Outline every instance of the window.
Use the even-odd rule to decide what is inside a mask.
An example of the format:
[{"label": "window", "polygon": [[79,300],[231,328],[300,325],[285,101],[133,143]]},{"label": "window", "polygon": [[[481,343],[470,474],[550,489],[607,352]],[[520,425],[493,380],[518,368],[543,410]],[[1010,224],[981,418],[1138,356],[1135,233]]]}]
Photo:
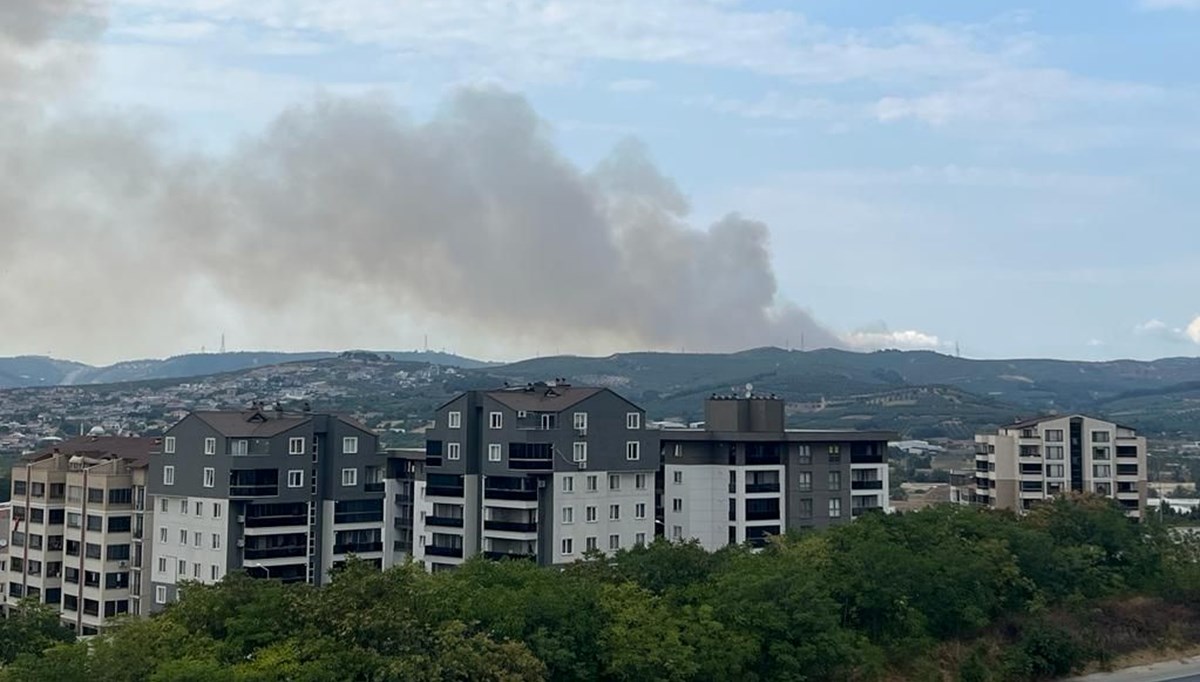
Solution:
[{"label": "window", "polygon": [[635,518],[641,520],[646,518],[646,503],[637,503],[635,506]]},{"label": "window", "polygon": [[567,555],[573,554],[573,538],[563,538],[561,542],[561,546],[562,554]]},{"label": "window", "polygon": [[179,532],[179,542],[182,546],[187,544],[187,530],[182,528]]},{"label": "window", "polygon": [[176,438],[173,436],[168,436],[164,438],[163,449],[164,454],[174,454],[176,451]]},{"label": "window", "polygon": [[620,520],[620,504],[614,504],[610,506],[610,510],[609,519],[615,521]]},{"label": "window", "polygon": [[213,503],[213,518],[221,518],[222,514],[222,507],[221,503]]},{"label": "window", "polygon": [[249,441],[245,439],[236,439],[229,442],[229,450],[231,455],[242,456],[247,455],[249,451]]},{"label": "window", "polygon": [[[161,573],[165,573],[167,570],[167,559],[164,557],[158,557],[158,571]],[[67,570],[73,570],[72,568]]]},{"label": "window", "polygon": [[570,524],[574,523],[573,516],[573,507],[563,507],[561,515],[563,525],[564,524]]},{"label": "window", "polygon": [[201,563],[193,563],[193,578],[199,580],[201,577]]},{"label": "window", "polygon": [[161,605],[167,603],[167,590],[165,586],[160,585],[155,587],[155,602]]},{"label": "window", "polygon": [[221,538],[220,534],[213,533],[211,536],[211,548],[215,550],[220,549],[221,545]]},{"label": "window", "polygon": [[489,416],[489,425],[491,429],[496,430],[503,428],[503,414],[500,412],[491,412]]},{"label": "window", "polygon": [[489,462],[502,462],[502,449],[500,444],[488,444],[488,458]]},{"label": "window", "polygon": [[683,473],[680,469],[673,472],[673,480],[674,484],[679,485],[683,484]]},{"label": "window", "polygon": [[103,517],[88,514],[86,518],[86,529],[89,531],[103,531]]},{"label": "window", "polygon": [[215,487],[215,468],[211,467],[205,467],[203,470],[203,487],[207,488],[211,488]]},{"label": "window", "polygon": [[102,549],[101,545],[93,543],[85,543],[85,557],[91,559],[101,559],[102,555]]},{"label": "window", "polygon": [[609,490],[620,490],[620,474],[609,474],[608,479],[608,484]]},{"label": "window", "polygon": [[808,492],[812,491],[812,472],[799,472],[799,492]]},{"label": "window", "polygon": [[288,449],[289,455],[303,455],[305,452],[305,437],[291,437],[289,440],[289,444]]},{"label": "window", "polygon": [[342,454],[358,454],[358,438],[354,436],[343,437],[342,446]]},{"label": "window", "polygon": [[181,515],[187,515],[188,511],[188,500],[183,498],[180,502],[180,511]]},{"label": "window", "polygon": [[80,528],[82,525],[82,514],[75,512],[68,512],[66,516],[66,524],[68,528]]},{"label": "window", "polygon": [[544,413],[540,415],[540,428],[543,430],[552,430],[557,428],[556,423],[556,415],[552,413]]},{"label": "window", "polygon": [[1064,431],[1061,429],[1049,429],[1045,431],[1045,440],[1048,442],[1063,442],[1064,438]]},{"label": "window", "polygon": [[87,490],[87,499],[89,503],[103,504],[105,498],[103,489],[89,487]]},{"label": "window", "polygon": [[111,505],[128,505],[132,504],[132,489],[128,488],[113,488],[108,491],[108,503]]},{"label": "window", "polygon": [[210,565],[210,576],[211,580],[215,581],[219,580],[219,567],[216,565]]},{"label": "window", "polygon": [[193,532],[193,546],[197,548],[202,548],[202,532]]},{"label": "window", "polygon": [[837,518],[841,516],[841,498],[830,498],[828,505],[829,517],[833,518]]},{"label": "window", "polygon": [[1063,446],[1046,446],[1045,451],[1045,458],[1048,460],[1064,460],[1064,450]]},{"label": "window", "polygon": [[1093,447],[1093,460],[1110,460],[1110,449],[1106,446]]},{"label": "window", "polygon": [[448,413],[447,420],[447,427],[451,429],[457,429],[461,428],[461,419],[462,413],[459,411],[452,411]]},{"label": "window", "polygon": [[799,499],[799,514],[800,518],[813,518],[813,500],[810,498]]},{"label": "window", "polygon": [[592,552],[597,550],[597,538],[593,536],[590,536],[585,539],[585,551]]},{"label": "window", "polygon": [[[67,492],[67,501],[72,502],[81,502],[83,498],[83,488],[80,486],[75,486],[73,485],[68,487]],[[14,494],[23,494],[23,490],[18,491],[17,488],[24,485],[24,481],[14,481]]]},{"label": "window", "polygon": [[347,487],[355,486],[357,483],[357,476],[358,470],[355,468],[344,468],[341,472],[341,478],[342,486]]},{"label": "window", "polygon": [[840,455],[840,445],[834,444],[828,445],[828,457],[830,463],[840,463],[841,460]]},{"label": "window", "polygon": [[809,445],[798,445],[797,463],[801,465],[812,465],[812,460],[811,449]]},{"label": "window", "polygon": [[645,545],[646,533],[640,532],[635,534],[635,545]]},{"label": "window", "polygon": [[160,543],[166,543],[168,540],[168,529],[165,527],[161,527],[159,530],[159,539]]},{"label": "window", "polygon": [[1046,477],[1060,478],[1064,477],[1065,466],[1061,464],[1055,465],[1046,465]]},{"label": "window", "polygon": [[598,475],[587,475],[586,486],[588,492],[596,492],[598,489]]},{"label": "window", "polygon": [[834,491],[841,489],[841,471],[830,471],[828,474],[828,480],[829,490]]},{"label": "window", "polygon": [[642,490],[646,489],[646,483],[647,479],[645,474],[635,474],[635,488],[638,490]]},{"label": "window", "polygon": [[637,412],[629,412],[626,416],[627,429],[632,430],[640,429],[641,423],[641,414]]},{"label": "window", "polygon": [[1092,431],[1091,438],[1094,443],[1106,443],[1110,442],[1110,432],[1106,431]]},{"label": "window", "polygon": [[585,521],[588,523],[593,523],[597,522],[597,506],[587,506],[585,509]]},{"label": "window", "polygon": [[204,440],[204,455],[215,455],[216,451],[216,439],[213,437],[206,437]]},{"label": "window", "polygon": [[187,567],[187,562],[184,560],[178,560],[177,573],[177,577],[186,577]]},{"label": "window", "polygon": [[672,527],[672,539],[677,541],[682,540],[683,534],[682,526],[677,525]]},{"label": "window", "polygon": [[562,491],[565,493],[574,493],[574,477],[570,475],[567,475],[562,478]]},{"label": "window", "polygon": [[673,498],[672,503],[672,512],[683,512],[683,502],[681,498]]},{"label": "window", "polygon": [[299,488],[303,487],[304,474],[304,470],[289,470],[287,476],[287,488]]},{"label": "window", "polygon": [[640,442],[636,441],[630,441],[626,443],[626,459],[630,461],[635,461],[640,459]]},{"label": "window", "polygon": [[461,457],[461,444],[456,442],[447,443],[447,460],[459,460]]},{"label": "window", "polygon": [[194,512],[197,517],[203,516],[203,501],[196,501],[194,508]]},{"label": "window", "polygon": [[175,481],[175,471],[174,466],[167,465],[163,469],[163,485],[168,486],[173,486]]},{"label": "window", "polygon": [[169,501],[163,497],[160,501],[160,511],[164,513],[168,512],[168,505]]},{"label": "window", "polygon": [[572,448],[572,460],[576,463],[582,463],[587,461],[587,442],[574,442]]},{"label": "window", "polygon": [[1111,477],[1111,465],[1094,465],[1094,478],[1107,478]]}]

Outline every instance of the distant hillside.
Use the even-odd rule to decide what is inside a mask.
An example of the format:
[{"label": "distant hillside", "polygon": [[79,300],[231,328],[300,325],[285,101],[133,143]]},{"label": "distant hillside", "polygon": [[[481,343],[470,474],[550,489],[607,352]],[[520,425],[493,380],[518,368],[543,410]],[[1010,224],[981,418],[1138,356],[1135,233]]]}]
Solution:
[{"label": "distant hillside", "polygon": [[[282,352],[231,352],[180,355],[170,358],[126,361],[103,367],[94,367],[85,364],[36,356],[0,358],[0,388],[13,388],[42,386],[103,384],[194,377],[237,371],[282,363],[336,357],[339,353],[329,352],[286,353]],[[389,355],[393,360],[415,362],[468,369],[488,366],[488,363],[439,352],[401,351],[382,351],[380,355]]]}]

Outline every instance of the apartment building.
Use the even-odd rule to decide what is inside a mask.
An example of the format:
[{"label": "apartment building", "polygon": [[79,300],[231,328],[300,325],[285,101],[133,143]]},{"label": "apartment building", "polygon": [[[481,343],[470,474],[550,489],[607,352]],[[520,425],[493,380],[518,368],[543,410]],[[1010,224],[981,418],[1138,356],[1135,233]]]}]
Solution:
[{"label": "apartment building", "polygon": [[1146,439],[1137,435],[1133,428],[1082,415],[1058,415],[1037,418],[1003,427],[995,434],[976,435],[976,467],[972,499],[975,503],[1022,512],[1043,500],[1067,491],[1088,492],[1115,498],[1130,517],[1141,518],[1145,511],[1147,487]]},{"label": "apartment building", "polygon": [[388,474],[385,480],[385,528],[390,532],[385,537],[384,567],[404,563],[410,559],[422,564],[425,559],[424,546],[425,529],[424,520],[432,514],[432,505],[426,497],[425,483],[425,448],[398,448],[387,450]]},{"label": "apartment building", "polygon": [[379,450],[377,436],[369,429],[346,416],[270,409],[260,403],[245,411],[194,411],[165,432],[160,452],[150,458],[148,483],[155,510],[152,532],[153,560],[149,570],[155,609],[177,598],[177,586],[184,581],[215,582],[231,571],[246,570],[251,576],[322,584],[329,580],[330,572],[350,554],[384,565],[384,498],[387,456]]},{"label": "apartment building", "polygon": [[668,428],[660,431],[662,464],[659,498],[663,533],[671,540],[696,539],[705,549],[714,550],[729,544],[749,543],[761,546],[768,537],[796,529],[817,528],[845,522],[869,510],[888,510],[887,444],[897,436],[889,432],[826,431],[786,429],[783,399],[749,395],[745,397],[713,396],[706,401],[704,428]]},{"label": "apartment building", "polygon": [[153,513],[146,503],[146,480],[148,460],[157,446],[155,439],[90,436],[70,440],[32,454],[13,468],[10,536],[2,571],[7,609],[23,598],[33,598],[60,609],[64,625],[82,635],[97,634],[111,617],[144,612],[144,584],[140,568],[144,555],[143,530],[153,524]]},{"label": "apartment building", "polygon": [[654,483],[658,465],[657,434],[644,428],[644,411],[608,388],[576,387],[560,381],[495,390],[465,392],[437,409],[434,427],[427,432],[425,471],[425,499],[429,506],[424,519],[424,559],[432,570],[447,569],[479,553],[491,558],[528,557],[548,565],[574,561],[589,551],[608,553],[654,539]]}]

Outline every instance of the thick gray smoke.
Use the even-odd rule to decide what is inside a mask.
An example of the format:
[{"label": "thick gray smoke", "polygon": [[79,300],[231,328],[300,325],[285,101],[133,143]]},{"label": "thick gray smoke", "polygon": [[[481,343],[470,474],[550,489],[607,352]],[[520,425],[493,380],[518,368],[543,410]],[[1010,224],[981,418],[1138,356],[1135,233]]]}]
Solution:
[{"label": "thick gray smoke", "polygon": [[[546,126],[521,96],[477,88],[452,94],[431,121],[416,124],[386,100],[321,98],[283,113],[267,130],[222,158],[188,157],[166,151],[151,122],[111,118],[46,116],[33,107],[7,117],[23,134],[0,136],[0,237],[7,253],[0,268],[0,324],[58,350],[68,338],[76,355],[91,346],[160,354],[211,333],[216,317],[240,319],[242,338],[302,339],[289,345],[347,347],[395,330],[396,319],[433,319],[462,336],[459,347],[598,352],[639,347],[726,350],[805,339],[811,347],[838,343],[801,310],[778,299],[765,225],[731,215],[704,231],[687,224],[687,203],[679,189],[656,169],[640,145],[626,142],[591,172],[579,169],[554,148]],[[6,41],[0,62],[12,81],[29,81],[26,61],[53,33],[52,19],[74,2],[0,3],[0,25],[20,27]]]}]

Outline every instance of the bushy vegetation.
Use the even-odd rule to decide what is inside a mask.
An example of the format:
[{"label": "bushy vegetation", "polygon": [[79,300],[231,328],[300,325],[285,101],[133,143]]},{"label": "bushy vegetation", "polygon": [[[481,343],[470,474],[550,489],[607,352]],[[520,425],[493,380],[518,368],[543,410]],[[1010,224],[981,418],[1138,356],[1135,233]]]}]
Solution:
[{"label": "bushy vegetation", "polygon": [[412,565],[381,572],[354,561],[327,587],[284,585],[233,574],[216,586],[188,585],[180,602],[152,619],[134,620],[87,642],[56,643],[44,611],[32,607],[11,618],[3,632],[0,680],[121,682],[139,680],[304,680],[799,680],[952,679],[976,681],[1052,679],[1131,650],[1194,643],[1200,638],[1194,606],[1200,598],[1200,574],[1192,547],[1155,523],[1132,524],[1104,500],[1079,498],[1054,502],[1020,519],[1005,513],[947,506],[898,516],[868,515],[844,527],[778,539],[760,553],[736,546],[711,555],[695,545],[660,542],[606,559],[598,556],[561,570],[517,562],[470,561],[456,572],[429,575]]}]

